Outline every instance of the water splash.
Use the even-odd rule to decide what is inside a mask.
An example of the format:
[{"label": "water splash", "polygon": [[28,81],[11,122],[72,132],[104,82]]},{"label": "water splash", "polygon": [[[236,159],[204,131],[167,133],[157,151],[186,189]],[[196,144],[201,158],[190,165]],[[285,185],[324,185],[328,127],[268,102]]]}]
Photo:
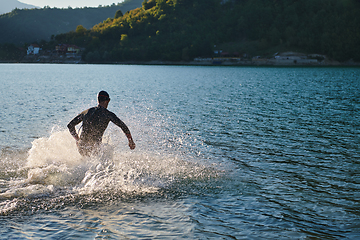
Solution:
[{"label": "water splash", "polygon": [[75,142],[67,130],[56,130],[49,137],[45,137],[34,140],[23,167],[18,168],[13,178],[2,180],[0,196],[0,213],[5,214],[17,208],[18,203],[15,199],[33,199],[48,198],[53,199],[66,196],[89,197],[100,194],[109,196],[122,194],[137,195],[156,194],[162,190],[171,188],[173,184],[189,180],[194,181],[216,175],[216,172],[201,165],[184,160],[182,156],[175,153],[171,154],[157,151],[153,152],[148,150],[142,151],[140,147],[134,151],[117,149],[111,144],[111,137],[106,137],[108,143],[104,143],[99,155],[90,157],[83,157],[78,153]]}]

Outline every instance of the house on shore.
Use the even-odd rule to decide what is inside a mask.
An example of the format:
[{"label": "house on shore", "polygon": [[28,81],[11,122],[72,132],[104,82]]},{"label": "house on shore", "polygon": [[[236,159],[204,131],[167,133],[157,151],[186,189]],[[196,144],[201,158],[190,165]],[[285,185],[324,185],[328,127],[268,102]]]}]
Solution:
[{"label": "house on shore", "polygon": [[38,55],[41,49],[37,44],[30,44],[32,45],[28,46],[27,53],[27,55]]},{"label": "house on shore", "polygon": [[75,57],[79,53],[81,49],[77,46],[75,45],[61,44],[60,44],[55,47],[56,52],[60,55],[66,55],[67,58]]},{"label": "house on shore", "polygon": [[[283,53],[276,53],[274,56],[275,61],[273,62],[276,64],[285,65],[300,64],[309,65],[318,64],[326,57],[321,55],[321,59],[318,54],[308,55],[302,53],[292,52],[285,52]],[[318,56],[316,57],[313,56]]]}]

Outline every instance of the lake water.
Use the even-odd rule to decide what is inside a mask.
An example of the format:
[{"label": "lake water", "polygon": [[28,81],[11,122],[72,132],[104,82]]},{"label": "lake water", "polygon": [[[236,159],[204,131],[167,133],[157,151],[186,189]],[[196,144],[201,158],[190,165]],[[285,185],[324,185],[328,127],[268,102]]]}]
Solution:
[{"label": "lake water", "polygon": [[[2,109],[0,113],[0,233],[2,239],[182,239],[360,239],[360,68],[303,68],[163,66],[115,65],[0,64]],[[96,93],[101,90],[109,91],[111,99],[108,109],[117,114],[130,128],[137,146],[132,152],[128,147],[126,138],[121,130],[111,123],[104,136],[103,150],[99,156],[84,159],[78,154],[75,143],[66,128],[67,123],[77,114],[83,110],[96,105]]]}]

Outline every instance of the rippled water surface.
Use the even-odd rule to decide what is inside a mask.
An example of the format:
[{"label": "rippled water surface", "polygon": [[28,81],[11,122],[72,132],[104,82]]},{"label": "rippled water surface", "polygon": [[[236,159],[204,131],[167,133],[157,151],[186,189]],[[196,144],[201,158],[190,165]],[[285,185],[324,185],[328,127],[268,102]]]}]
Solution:
[{"label": "rippled water surface", "polygon": [[[0,234],[3,239],[23,238],[84,239],[107,238],[116,239],[360,239],[360,233],[360,92],[359,68],[282,68],[108,65],[62,65],[0,64],[2,110],[0,114]],[[111,98],[109,109],[118,115],[130,128],[137,146],[134,152],[128,149],[126,138],[119,128],[111,124],[105,133],[101,155],[83,159],[78,153],[75,143],[66,128],[67,123],[79,112],[96,104],[96,93],[101,90],[107,90]]]}]

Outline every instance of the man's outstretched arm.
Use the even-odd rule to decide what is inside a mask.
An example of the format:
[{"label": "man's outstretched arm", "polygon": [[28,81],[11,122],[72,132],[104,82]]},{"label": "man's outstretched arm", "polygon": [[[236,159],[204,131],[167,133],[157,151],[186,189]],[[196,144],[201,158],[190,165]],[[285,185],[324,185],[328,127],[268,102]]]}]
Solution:
[{"label": "man's outstretched arm", "polygon": [[135,145],[136,146],[134,142],[131,134],[129,129],[125,123],[121,120],[114,114],[112,112],[111,120],[114,124],[120,127],[123,131],[128,139],[129,143],[129,146],[131,150],[135,149]]}]

